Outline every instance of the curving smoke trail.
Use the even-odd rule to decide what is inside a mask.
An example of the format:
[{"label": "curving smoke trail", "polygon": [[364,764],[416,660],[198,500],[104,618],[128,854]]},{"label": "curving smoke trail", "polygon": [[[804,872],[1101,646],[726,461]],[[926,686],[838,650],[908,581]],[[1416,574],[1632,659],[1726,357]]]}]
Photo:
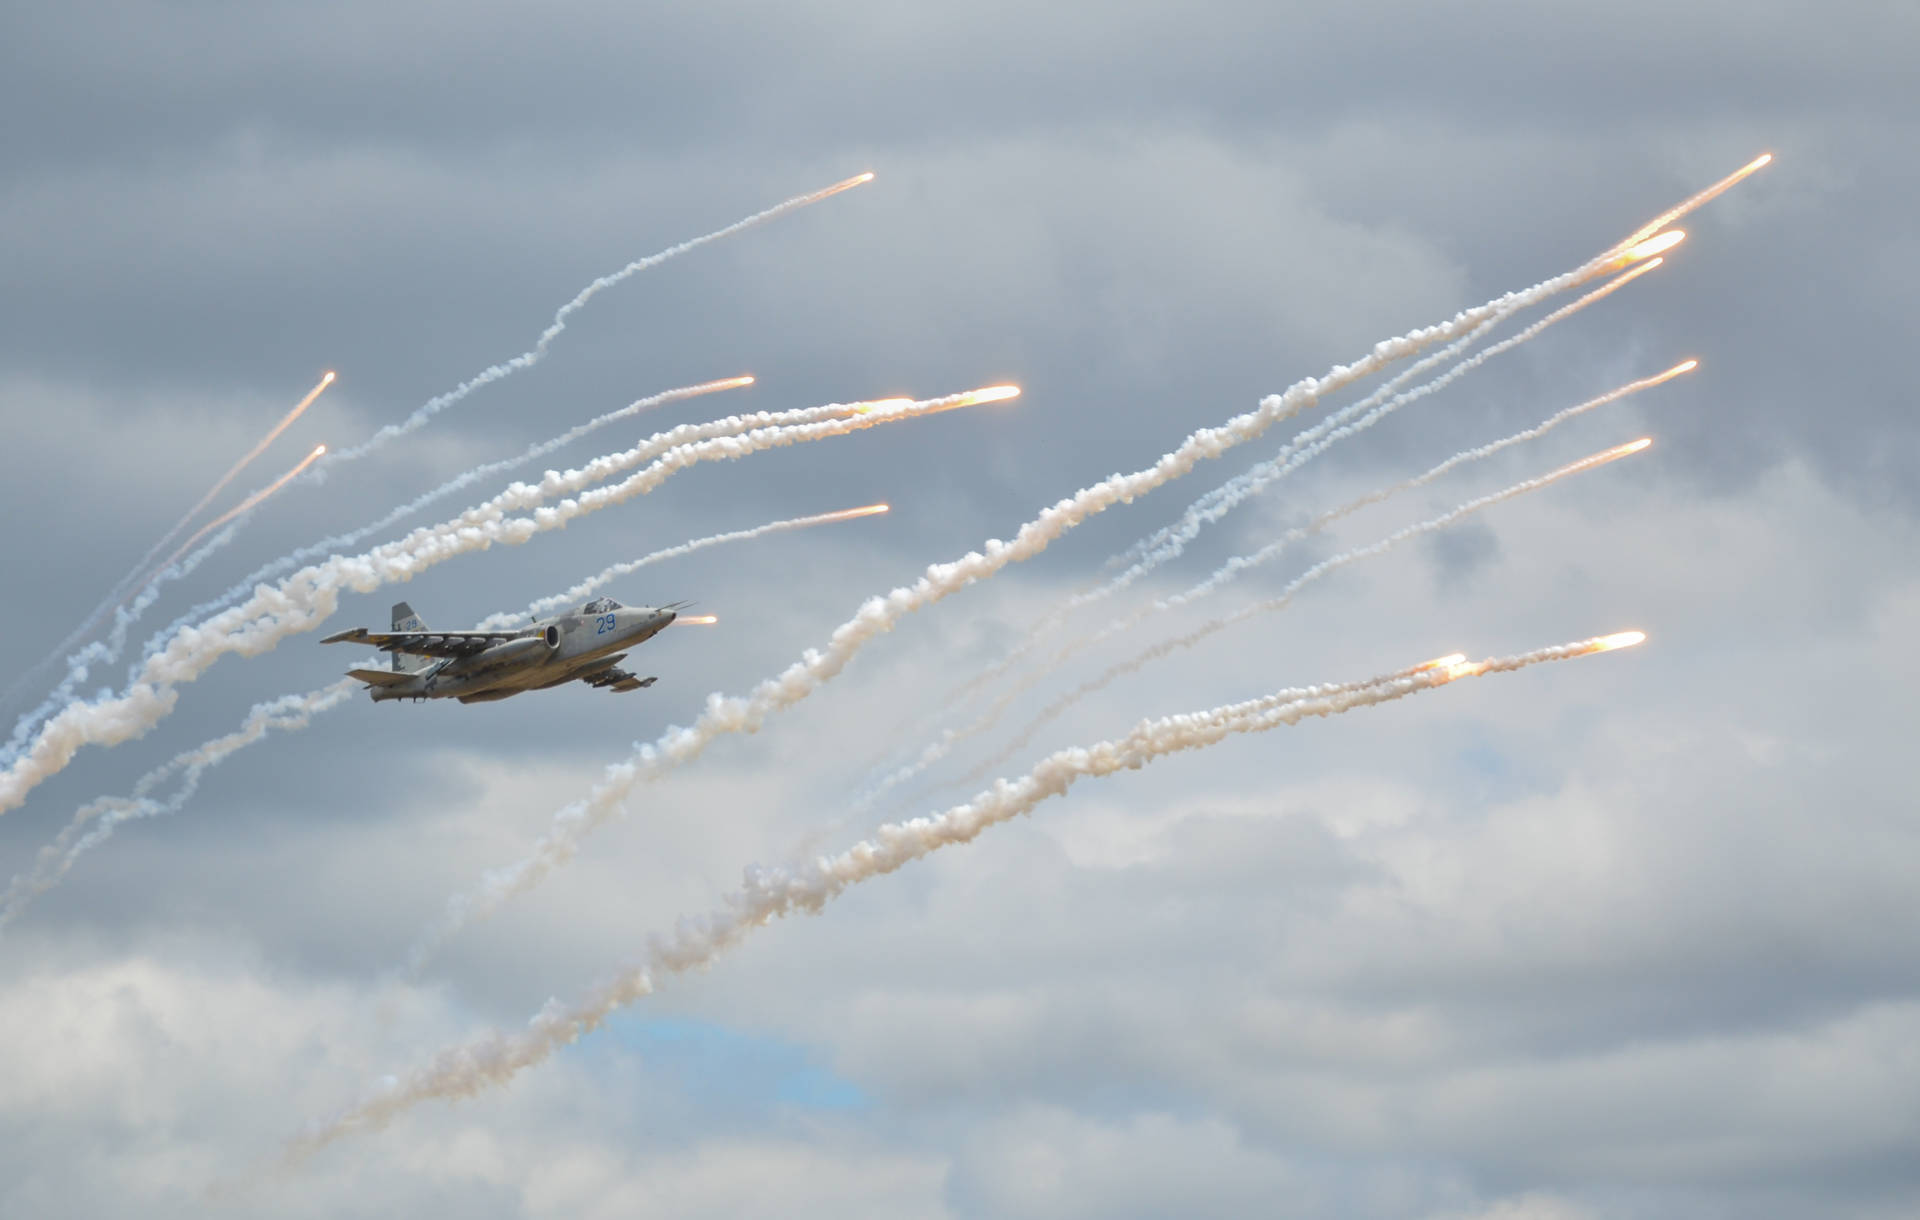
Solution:
[{"label": "curving smoke trail", "polygon": [[[193,796],[204,773],[272,731],[291,731],[305,728],[313,717],[344,703],[360,685],[355,679],[344,679],[317,690],[285,696],[254,706],[238,730],[182,753],[146,774],[136,783],[129,798],[102,797],[79,808],[59,835],[40,850],[30,872],[16,875],[0,897],[0,930],[14,921],[34,898],[55,887],[81,856],[110,837],[118,826],[133,819],[161,816],[178,812]],[[180,787],[164,802],[150,795],[164,781],[184,770]]]},{"label": "curving smoke trail", "polygon": [[399,423],[383,427],[363,444],[334,454],[333,462],[354,461],[392,440],[423,427],[434,415],[471,394],[474,390],[539,363],[555,339],[564,331],[569,317],[601,291],[614,286],[636,274],[679,255],[832,196],[871,180],[874,174],[865,173],[821,189],[789,199],[718,230],[677,244],[594,280],[561,307],[531,349],[504,362],[491,366],[453,389],[428,401]]},{"label": "curving smoke trail", "polygon": [[1503,316],[1602,273],[1605,263],[1597,261],[1463,312],[1446,322],[1383,341],[1355,364],[1336,366],[1321,378],[1306,378],[1219,427],[1200,429],[1148,468],[1099,482],[1052,506],[1021,527],[1013,541],[990,540],[983,549],[952,562],[930,566],[919,582],[870,599],[833,633],[824,649],[809,649],[782,673],[759,684],[746,696],[709,695],[705,711],[691,727],[671,727],[654,742],[641,745],[629,759],[606,768],[602,781],[584,798],[557,811],[547,831],[520,861],[485,874],[476,893],[452,897],[441,919],[416,942],[409,960],[417,971],[449,936],[539,883],[575,856],[582,838],[620,813],[625,799],[635,787],[696,758],[720,736],[757,731],[768,716],[796,704],[836,676],[868,642],[890,630],[902,617],[937,603],[966,586],[1043,552],[1053,541],[1096,514],[1154,490],[1317,403],[1323,397],[1437,344],[1451,341],[1496,317]]},{"label": "curving smoke trail", "polygon": [[[954,747],[991,729],[1018,698],[1083,651],[1138,625],[1150,616],[1204,597],[1249,569],[1272,560],[1288,546],[1322,530],[1339,519],[1398,494],[1424,486],[1464,464],[1480,460],[1518,444],[1537,439],[1568,420],[1659,385],[1697,367],[1697,361],[1689,360],[1656,376],[1640,379],[1555,413],[1537,425],[1451,457],[1419,475],[1379,489],[1316,516],[1303,526],[1293,527],[1255,553],[1231,558],[1209,577],[1184,592],[1151,602],[1125,617],[1111,621],[1099,631],[1077,636],[1044,664],[1031,669],[983,713],[964,727],[946,730],[915,758],[872,784],[853,802],[856,811],[868,810],[889,791],[914,778],[950,754]],[[996,755],[988,767],[1009,757],[1010,751]],[[1030,726],[1021,743],[1027,741],[1037,724]],[[969,772],[968,780],[983,772]]]},{"label": "curving smoke trail", "polygon": [[1591,639],[1471,664],[1447,659],[1358,683],[1295,689],[1202,712],[1143,721],[1122,738],[1056,751],[1019,779],[998,781],[970,801],[933,815],[881,826],[869,839],[798,869],[750,867],[740,887],[704,916],[681,918],[671,933],[652,936],[642,959],[571,1007],[552,1001],[520,1033],[492,1035],[443,1051],[426,1065],[288,1143],[283,1164],[289,1168],[350,1134],[379,1129],[422,1101],[464,1099],[501,1085],[597,1028],[613,1013],[653,993],[660,977],[704,968],[776,918],[819,911],[848,888],[899,869],[942,848],[968,843],[987,829],[1029,811],[1084,779],[1141,767],[1174,752],[1205,748],[1231,735],[1262,732],[1311,717],[1326,717],[1402,698],[1464,677],[1506,672],[1637,643],[1636,634]]},{"label": "curving smoke trail", "polygon": [[[927,400],[837,404],[799,411],[732,417],[760,425],[743,432],[675,443],[657,452],[658,439],[564,473],[550,471],[538,484],[517,483],[460,516],[355,556],[336,556],[296,572],[275,586],[259,586],[248,600],[196,625],[183,627],[147,657],[122,695],[89,703],[73,702],[46,722],[32,742],[0,775],[0,813],[18,806],[35,786],[62,770],[85,745],[113,745],[141,735],[173,710],[179,683],[193,681],[224,654],[259,655],[290,635],[308,630],[333,613],[343,592],[370,592],[462,554],[499,544],[518,545],[582,516],[650,492],[674,474],[693,465],[846,434],[882,424],[1007,398],[1019,393],[1012,387],[995,387]],[[592,486],[657,450],[655,459],[617,484]],[[714,425],[684,425],[660,436],[684,438]],[[786,423],[796,416],[810,416],[815,422]],[[542,501],[573,492],[551,507]],[[507,516],[514,510],[531,510],[524,516]]]},{"label": "curving smoke trail", "polygon": [[[1302,588],[1330,572],[1354,562],[1382,554],[1408,539],[1437,531],[1477,511],[1545,487],[1564,478],[1611,463],[1646,448],[1652,443],[1645,438],[1589,456],[1547,473],[1466,502],[1438,516],[1402,528],[1369,545],[1345,551],[1313,565],[1285,586],[1280,594],[1211,621],[1183,635],[1157,643],[1129,660],[1119,663],[1053,701],[1037,714],[1013,741],[954,782],[971,783],[1027,745],[1038,730],[1080,700],[1118,679],[1178,650],[1188,648],[1220,630],[1254,616],[1286,608]],[[1204,583],[1180,597],[1183,602],[1199,595]],[[1226,567],[1207,579],[1219,583]]]},{"label": "curving smoke trail", "polygon": [[693,540],[654,552],[637,559],[613,564],[562,593],[534,601],[525,612],[506,612],[489,615],[476,628],[483,631],[502,630],[530,618],[577,604],[610,581],[655,563],[678,557],[721,544],[752,539],[772,534],[881,514],[889,511],[889,506],[880,504],[770,522],[760,526],[721,533]]}]

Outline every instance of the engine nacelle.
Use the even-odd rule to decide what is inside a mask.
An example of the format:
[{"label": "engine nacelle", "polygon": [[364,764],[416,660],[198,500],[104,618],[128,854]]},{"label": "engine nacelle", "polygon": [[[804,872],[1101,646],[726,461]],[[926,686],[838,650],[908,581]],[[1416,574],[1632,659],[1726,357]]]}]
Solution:
[{"label": "engine nacelle", "polygon": [[558,650],[560,633],[556,626],[549,626],[541,636],[524,637],[504,641],[448,667],[450,672],[471,672],[477,670],[489,670],[499,666],[536,663],[546,659]]}]

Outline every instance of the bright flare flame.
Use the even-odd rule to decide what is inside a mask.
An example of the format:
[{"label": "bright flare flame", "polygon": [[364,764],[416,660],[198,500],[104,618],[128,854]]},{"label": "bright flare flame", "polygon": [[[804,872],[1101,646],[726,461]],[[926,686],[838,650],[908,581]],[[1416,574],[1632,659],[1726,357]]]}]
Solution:
[{"label": "bright flare flame", "polygon": [[1017,385],[1005,384],[974,391],[965,396],[966,400],[963,405],[972,405],[1011,399],[1017,397],[1022,392]]},{"label": "bright flare flame", "polygon": [[1531,663],[1529,659],[1555,659],[1595,654],[1636,646],[1647,639],[1645,632],[1634,630],[1594,638],[1575,644],[1566,645],[1517,658],[1491,658],[1474,662],[1457,662],[1434,669],[1426,680],[1429,685],[1442,685],[1457,679],[1478,676],[1491,670],[1510,670],[1517,667],[1514,662]]},{"label": "bright flare flame", "polygon": [[1686,237],[1686,231],[1675,229],[1657,235],[1631,247],[1619,257],[1622,262],[1634,262],[1658,256],[1680,244]]},{"label": "bright flare flame", "polygon": [[1614,247],[1615,252],[1637,247],[1678,219],[1715,198],[1772,162],[1771,153],[1761,155],[1745,166],[1661,214]]},{"label": "bright flare flame", "polygon": [[1467,661],[1465,654],[1454,653],[1421,663],[1410,668],[1412,673],[1417,673],[1444,668],[1451,668]]},{"label": "bright flare flame", "polygon": [[709,614],[694,616],[680,616],[674,620],[676,625],[712,625],[717,624],[718,620],[717,616]]},{"label": "bright flare flame", "polygon": [[871,181],[875,176],[871,170],[829,186],[804,197],[803,202],[810,203],[825,199]]},{"label": "bright flare flame", "polygon": [[1645,437],[1596,453],[1565,466],[1545,477],[1554,478],[1595,468],[1637,453],[1647,448],[1653,443],[1651,438]]},{"label": "bright flare flame", "polygon": [[1633,630],[1600,637],[1593,641],[1590,651],[1597,653],[1635,646],[1645,641],[1646,635],[1643,631]]},{"label": "bright flare flame", "polygon": [[957,394],[941,399],[921,400],[899,397],[859,402],[848,406],[850,413],[860,414],[900,412],[915,407],[921,408],[915,414],[928,415],[1015,398],[1022,392],[1018,386],[1008,384],[993,386]]},{"label": "bright flare flame", "polygon": [[884,503],[880,503],[840,511],[824,515],[818,519],[823,522],[849,520],[872,515],[883,514],[890,511],[890,506]]},{"label": "bright flare flame", "polygon": [[849,411],[853,414],[866,414],[878,411],[895,411],[912,405],[916,400],[906,397],[893,397],[879,400],[870,400],[849,404]]}]

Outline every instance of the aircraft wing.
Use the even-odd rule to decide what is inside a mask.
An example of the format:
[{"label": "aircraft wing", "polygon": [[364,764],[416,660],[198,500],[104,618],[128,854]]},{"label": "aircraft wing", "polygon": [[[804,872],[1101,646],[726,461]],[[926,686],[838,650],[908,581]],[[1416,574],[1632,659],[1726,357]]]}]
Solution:
[{"label": "aircraft wing", "polygon": [[435,632],[431,631],[374,633],[361,627],[324,638],[321,643],[326,644],[347,642],[368,644],[386,652],[396,652],[440,658],[457,658],[472,655],[501,642],[519,637],[520,631],[500,631],[494,632],[472,631]]}]

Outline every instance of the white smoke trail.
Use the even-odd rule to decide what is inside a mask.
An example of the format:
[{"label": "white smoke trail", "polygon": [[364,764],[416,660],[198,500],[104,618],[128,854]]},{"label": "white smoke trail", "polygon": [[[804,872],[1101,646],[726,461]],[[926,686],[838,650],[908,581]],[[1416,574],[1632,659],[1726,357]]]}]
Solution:
[{"label": "white smoke trail", "polygon": [[[328,448],[321,443],[297,464],[269,485],[249,495],[240,503],[204,525],[162,563],[161,572],[170,569],[202,539],[214,531],[250,513],[262,503],[282,489],[326,454]],[[144,583],[153,584],[160,576],[157,572]]]},{"label": "white smoke trail", "polygon": [[[516,483],[484,504],[440,525],[417,529],[405,537],[356,556],[335,556],[297,572],[276,586],[260,586],[248,600],[195,626],[182,627],[161,649],[148,656],[123,695],[93,703],[74,702],[48,720],[28,748],[0,774],[0,813],[18,806],[35,786],[65,767],[83,745],[114,745],[142,734],[170,712],[177,699],[176,684],[194,680],[223,654],[259,655],[289,636],[309,629],[333,613],[342,591],[368,592],[394,581],[401,581],[450,558],[499,543],[515,546],[582,516],[650,492],[680,470],[704,461],[729,459],[1012,396],[1017,389],[998,387],[927,400],[845,404],[742,418],[763,422],[820,412],[834,417],[807,423],[764,426],[736,435],[714,436],[665,448],[652,462],[615,485],[591,487],[612,472],[631,466],[648,446],[604,456],[565,474],[550,471],[538,484]],[[712,425],[686,425],[662,436],[693,435]],[[548,507],[541,501],[568,492],[578,493]],[[508,517],[508,510],[532,508],[528,516]]]},{"label": "white smoke trail", "polygon": [[1131,474],[1110,476],[1045,510],[1022,527],[1011,544],[994,538],[984,548],[950,563],[932,565],[917,583],[871,599],[833,633],[824,650],[809,649],[780,675],[761,682],[748,696],[709,695],[706,709],[690,728],[673,727],[623,762],[611,765],[590,795],[557,811],[549,828],[521,861],[485,875],[478,893],[453,897],[441,919],[416,943],[409,962],[416,971],[458,929],[534,886],[574,856],[583,837],[618,814],[633,787],[698,757],[710,742],[723,735],[756,732],[768,716],[797,703],[837,675],[868,641],[890,630],[900,619],[1008,566],[1040,554],[1057,538],[1099,512],[1154,490],[1315,403],[1322,397],[1440,342],[1451,340],[1489,320],[1552,295],[1597,273],[1597,264],[1589,264],[1459,314],[1447,322],[1383,341],[1355,364],[1336,366],[1321,378],[1306,378],[1220,427],[1198,430],[1151,466]]},{"label": "white smoke trail", "polygon": [[[320,447],[270,485],[251,494],[242,503],[205,526],[168,559],[166,567],[141,587],[128,605],[115,607],[115,621],[106,640],[92,642],[67,658],[68,674],[44,699],[19,717],[8,742],[0,750],[0,766],[11,765],[35,728],[69,702],[94,665],[115,660],[125,646],[130,628],[160,596],[160,575],[183,578],[233,538],[255,508],[310,466],[325,449]],[[210,532],[220,530],[210,541],[182,559],[182,554]]]},{"label": "white smoke trail", "polygon": [[[342,704],[360,687],[357,680],[348,678],[307,693],[289,695],[254,706],[238,730],[181,753],[137,781],[129,798],[102,797],[79,808],[59,835],[39,851],[31,872],[16,875],[0,898],[0,930],[15,920],[33,900],[58,884],[82,855],[106,840],[125,821],[177,813],[193,796],[204,773],[272,731],[292,731],[305,728],[314,717]],[[184,771],[180,787],[164,802],[150,795],[165,779]]]},{"label": "white smoke trail", "polygon": [[1006,674],[1035,651],[1047,634],[1064,623],[1075,610],[1118,593],[1158,566],[1180,556],[1188,543],[1242,502],[1299,469],[1342,440],[1368,428],[1404,406],[1435,393],[1492,358],[1530,340],[1549,327],[1600,300],[1663,263],[1655,256],[1542,318],[1512,336],[1453,365],[1444,374],[1408,390],[1394,392],[1411,376],[1461,354],[1490,327],[1524,308],[1521,304],[1498,312],[1448,346],[1420,360],[1394,380],[1292,437],[1276,454],[1195,500],[1178,521],[1143,539],[1109,561],[1108,566],[1133,560],[1123,571],[1094,588],[1073,595],[1038,620],[1007,656],[959,685],[946,701],[949,705]]},{"label": "white smoke trail", "polygon": [[715,534],[659,550],[637,559],[613,564],[562,593],[534,601],[525,612],[505,612],[492,615],[482,621],[476,629],[484,631],[501,630],[531,618],[577,604],[612,580],[653,564],[714,546],[817,525],[833,523],[886,512],[887,505],[876,505],[863,508],[837,511],[771,522],[755,527]]},{"label": "white smoke trail", "polygon": [[432,417],[484,385],[502,379],[539,362],[567,324],[568,317],[585,306],[592,297],[638,273],[684,253],[824,199],[872,179],[871,172],[801,196],[797,196],[713,232],[686,241],[630,263],[619,270],[592,281],[556,312],[552,321],[530,350],[488,368],[453,389],[428,401],[401,422],[383,427],[362,445],[336,453],[333,460],[340,462],[353,461],[394,439],[423,427]]},{"label": "white smoke trail", "polygon": [[[157,583],[146,588],[128,605],[116,608],[114,624],[107,638],[87,645],[68,657],[68,673],[41,703],[20,716],[8,742],[0,750],[0,767],[11,765],[35,729],[68,703],[87,680],[92,666],[113,661],[125,647],[130,628],[161,594]],[[211,554],[230,540],[245,521],[241,518],[234,521],[197,551],[179,563],[176,574],[181,577],[191,573]],[[102,688],[97,697],[104,699],[111,696],[110,688]]]},{"label": "white smoke trail", "polygon": [[[1290,545],[1311,536],[1344,517],[1403,492],[1424,486],[1454,469],[1541,436],[1570,419],[1658,385],[1696,367],[1697,361],[1687,361],[1657,376],[1641,379],[1565,409],[1530,428],[1455,455],[1422,473],[1316,515],[1304,526],[1293,527],[1255,553],[1231,558],[1205,580],[1183,592],[1147,604],[1130,615],[1112,621],[1099,631],[1077,636],[1041,666],[1034,667],[978,717],[963,727],[945,730],[914,759],[869,785],[853,802],[856,813],[869,809],[889,792],[941,761],[958,745],[990,730],[1019,698],[1080,653],[1134,627],[1152,615],[1201,599],[1246,571],[1274,559]],[[1026,744],[1036,730],[1085,695],[1138,665],[1105,676],[1048,707],[1013,743],[955,782],[971,782]],[[1577,464],[1544,477],[1547,482],[1590,466]],[[1529,491],[1545,483],[1536,480],[1518,486]],[[1312,574],[1316,578],[1332,567],[1324,567]],[[1500,497],[1522,492],[1512,487]],[[1288,599],[1297,587],[1289,586]],[[1462,514],[1475,509],[1462,506]]]},{"label": "white smoke trail", "polygon": [[1441,390],[1488,360],[1532,339],[1552,325],[1598,301],[1662,263],[1655,257],[1549,314],[1509,337],[1461,361],[1440,376],[1382,402],[1378,393],[1346,407],[1291,439],[1274,458],[1255,466],[1195,502],[1177,522],[1150,538],[1141,559],[1093,592],[1074,599],[1071,609],[1107,597],[1124,589],[1158,565],[1177,557],[1199,533],[1244,501],[1307,464],[1336,443],[1366,429],[1406,405]]},{"label": "white smoke trail", "polygon": [[[600,428],[652,408],[751,383],[752,379],[736,377],[677,388],[642,398],[535,445],[514,458],[487,463],[459,475],[358,530],[320,540],[258,568],[213,599],[195,605],[151,637],[143,654],[149,658],[185,627],[242,600],[262,582],[292,571],[306,561],[338,552],[488,475],[543,457]],[[128,605],[118,609],[107,641],[90,644],[68,657],[68,675],[37,705],[21,716],[0,755],[0,765],[12,764],[38,725],[69,704],[94,665],[118,659],[131,629],[158,598],[162,584],[183,578],[235,536],[239,520],[183,561],[170,561]],[[654,435],[629,452],[632,464],[651,459],[676,444],[786,422],[808,422],[844,411],[845,407],[815,408],[769,415],[735,416]],[[265,497],[257,495],[233,515],[243,515]],[[128,684],[138,681],[138,666],[127,677]]]},{"label": "white smoke trail", "polygon": [[[1592,455],[1547,473],[1466,502],[1438,516],[1402,528],[1369,545],[1339,553],[1308,568],[1283,588],[1280,594],[1211,621],[1186,634],[1160,642],[1128,660],[1119,663],[1053,701],[1038,713],[1010,743],[955,782],[970,783],[1026,746],[1038,730],[1086,696],[1104,688],[1119,677],[1138,671],[1153,661],[1189,647],[1219,631],[1254,616],[1287,608],[1301,589],[1330,572],[1360,560],[1382,554],[1408,539],[1437,531],[1477,511],[1545,487],[1567,477],[1604,465],[1646,448],[1651,442],[1644,439]],[[1177,604],[1200,596],[1200,585],[1168,603]],[[1221,576],[1217,571],[1208,581]]]},{"label": "white smoke trail", "polygon": [[670,934],[652,936],[641,960],[570,1008],[551,1000],[520,1034],[498,1034],[443,1051],[424,1067],[390,1083],[356,1106],[289,1142],[284,1159],[289,1168],[349,1134],[379,1129],[422,1101],[468,1098],[504,1083],[600,1026],[611,1014],[653,993],[659,977],[704,968],[776,918],[818,911],[855,884],[885,875],[944,847],[966,844],[989,828],[1032,810],[1048,798],[1062,795],[1081,779],[1136,769],[1174,752],[1205,748],[1233,734],[1253,733],[1399,699],[1463,677],[1506,672],[1635,643],[1627,637],[1602,637],[1473,664],[1433,665],[1342,687],[1304,688],[1197,713],[1144,721],[1122,738],[1054,752],[1019,779],[999,781],[967,802],[933,815],[881,826],[871,838],[801,869],[750,867],[741,886],[703,917],[682,918]]},{"label": "white smoke trail", "polygon": [[[44,660],[23,676],[23,681],[38,673],[62,653],[89,634],[102,617],[122,601],[155,557],[253,461],[273,444],[337,378],[330,370],[275,426],[225,472],[201,497],[136,563],[112,588],[106,598],[83,619],[79,627],[57,646]],[[16,682],[7,691],[5,697],[10,699],[20,683]]]}]

